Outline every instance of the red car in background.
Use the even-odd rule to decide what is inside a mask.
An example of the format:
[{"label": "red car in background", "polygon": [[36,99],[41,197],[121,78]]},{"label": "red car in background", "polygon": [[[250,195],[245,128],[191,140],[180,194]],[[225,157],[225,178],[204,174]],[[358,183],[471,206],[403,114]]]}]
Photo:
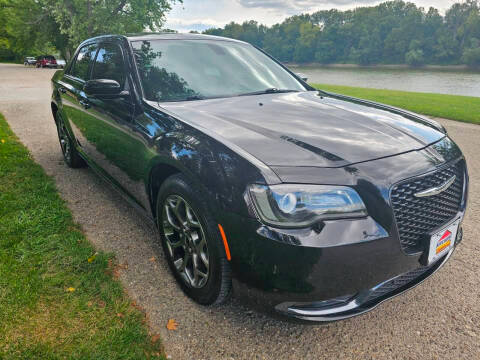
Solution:
[{"label": "red car in background", "polygon": [[41,55],[43,56],[38,56],[36,59],[36,67],[39,68],[39,67],[42,68],[48,67],[53,68],[57,68],[57,63],[55,57],[51,55]]}]

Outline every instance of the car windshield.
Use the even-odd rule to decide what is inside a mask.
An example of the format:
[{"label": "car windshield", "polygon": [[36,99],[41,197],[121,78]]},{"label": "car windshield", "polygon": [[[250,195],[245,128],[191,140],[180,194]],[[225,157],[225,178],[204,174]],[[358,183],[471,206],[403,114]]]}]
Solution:
[{"label": "car windshield", "polygon": [[251,95],[274,92],[305,91],[306,89],[298,80],[274,61],[251,45],[229,41],[193,40],[149,40],[132,42],[145,96],[147,100],[162,102],[191,100],[242,95]]}]

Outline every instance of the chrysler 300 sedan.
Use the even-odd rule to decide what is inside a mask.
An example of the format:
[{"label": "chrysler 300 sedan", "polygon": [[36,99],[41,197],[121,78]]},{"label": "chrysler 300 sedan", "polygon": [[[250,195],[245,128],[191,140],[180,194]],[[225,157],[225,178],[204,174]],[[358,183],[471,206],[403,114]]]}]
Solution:
[{"label": "chrysler 300 sedan", "polygon": [[468,178],[465,160],[460,150],[438,123],[406,111],[371,102],[316,90],[263,51],[243,42],[219,37],[188,34],[141,34],[133,36],[110,35],[84,40],[64,70],[56,72],[52,80],[51,107],[66,165],[74,168],[87,165],[110,183],[132,204],[155,223],[171,271],[185,293],[200,304],[209,305],[226,301],[232,292],[255,300],[282,314],[303,320],[332,321],[360,314],[418,284],[431,275],[447,261],[462,238],[462,225],[467,199]]}]

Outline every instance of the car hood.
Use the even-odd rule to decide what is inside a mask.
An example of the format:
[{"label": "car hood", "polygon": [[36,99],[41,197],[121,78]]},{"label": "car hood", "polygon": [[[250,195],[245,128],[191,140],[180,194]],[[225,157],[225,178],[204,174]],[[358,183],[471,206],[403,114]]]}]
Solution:
[{"label": "car hood", "polygon": [[158,105],[186,123],[205,129],[217,136],[240,147],[267,165],[272,166],[296,166],[339,167],[351,164],[390,156],[423,148],[439,140],[445,136],[438,124],[416,117],[409,113],[403,113],[394,108],[389,109],[373,103],[359,103],[354,99],[341,99],[334,96],[321,96],[316,91],[269,94],[194,101],[162,103]]}]

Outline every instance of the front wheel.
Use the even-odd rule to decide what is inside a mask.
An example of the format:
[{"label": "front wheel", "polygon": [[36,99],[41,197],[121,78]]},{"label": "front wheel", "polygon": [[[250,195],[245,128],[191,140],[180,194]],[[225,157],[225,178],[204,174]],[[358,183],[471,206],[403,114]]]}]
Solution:
[{"label": "front wheel", "polygon": [[217,225],[213,218],[203,197],[194,188],[187,178],[180,174],[169,177],[162,185],[159,192],[157,204],[157,218],[162,245],[166,257],[171,270],[182,289],[187,295],[200,304],[206,305],[223,303],[229,298],[231,287],[231,272]]},{"label": "front wheel", "polygon": [[57,132],[64,160],[67,165],[72,168],[80,168],[85,166],[85,162],[81,157],[76,149],[72,140],[68,133],[68,132],[62,117],[58,114],[55,115],[56,118]]}]

